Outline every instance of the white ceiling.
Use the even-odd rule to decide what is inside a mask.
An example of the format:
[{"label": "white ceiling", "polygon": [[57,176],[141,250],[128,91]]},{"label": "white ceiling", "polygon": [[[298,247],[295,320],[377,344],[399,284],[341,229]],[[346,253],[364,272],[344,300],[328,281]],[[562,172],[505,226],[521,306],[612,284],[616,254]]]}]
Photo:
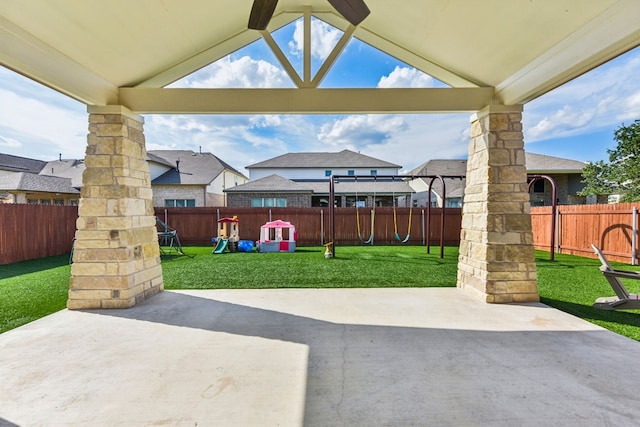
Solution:
[{"label": "white ceiling", "polygon": [[[234,92],[203,91],[198,94],[156,90],[260,38],[260,33],[246,28],[253,0],[0,0],[0,64],[90,105],[130,104],[135,112],[216,112],[229,103],[193,102],[199,97],[229,99],[224,93],[232,93],[238,104],[251,103]],[[354,30],[354,36],[460,90],[443,104],[439,105],[442,92],[424,92],[420,98],[433,98],[427,105],[408,105],[406,111],[471,109],[479,103],[524,103],[640,44],[640,0],[365,0],[372,13]],[[307,6],[311,14],[345,31],[349,26],[325,0],[280,0],[269,30],[274,30],[300,17]],[[306,89],[300,100],[270,104],[269,99],[288,95],[284,92],[264,90],[252,93],[267,100],[260,106],[268,111],[314,111],[314,100],[324,99],[323,111],[338,110],[342,92],[332,94],[323,89]],[[248,106],[238,105],[230,112],[249,112]],[[376,94],[364,94],[372,97],[368,102],[376,110]],[[365,108],[354,102],[350,107],[356,112]],[[463,98],[475,96],[475,103],[464,103]],[[165,103],[155,111],[151,103]],[[400,92],[389,92],[386,96],[400,96]],[[397,101],[392,108],[403,110]]]}]

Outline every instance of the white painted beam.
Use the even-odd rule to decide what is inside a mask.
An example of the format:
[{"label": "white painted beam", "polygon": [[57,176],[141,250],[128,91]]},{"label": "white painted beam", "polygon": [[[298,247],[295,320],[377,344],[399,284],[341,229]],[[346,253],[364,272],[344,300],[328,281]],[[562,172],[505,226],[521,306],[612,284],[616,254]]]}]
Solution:
[{"label": "white painted beam", "polygon": [[539,57],[507,79],[496,86],[496,98],[501,104],[519,104],[528,102],[622,54],[640,45],[640,32],[637,28],[637,24],[640,20],[640,2],[636,0],[621,0],[557,45],[547,51]]},{"label": "white painted beam", "polygon": [[135,113],[180,114],[278,114],[282,113],[305,114],[396,113],[449,112],[471,112],[479,110],[492,103],[494,88],[485,88],[439,88],[365,89],[316,89],[312,88],[294,89],[176,89],[121,88],[118,102]]},{"label": "white painted beam", "polygon": [[117,97],[117,87],[32,35],[0,15],[0,45],[4,48],[0,49],[0,64],[5,67],[81,102],[88,104],[100,104],[104,105],[114,102]]},{"label": "white painted beam", "polygon": [[[228,55],[232,52],[236,51],[260,39],[261,35],[259,31],[251,30],[247,29],[203,51],[188,57],[164,70],[159,71],[145,80],[131,85],[138,87],[157,88],[164,87]],[[272,32],[294,21],[300,17],[300,13],[282,13],[273,17],[269,24],[268,31]]]},{"label": "white painted beam", "polygon": [[266,31],[260,31],[261,34],[266,43],[282,66],[284,70],[293,82],[296,87],[303,87],[303,82],[293,66],[288,59],[284,53],[280,48],[269,32],[265,30]]}]

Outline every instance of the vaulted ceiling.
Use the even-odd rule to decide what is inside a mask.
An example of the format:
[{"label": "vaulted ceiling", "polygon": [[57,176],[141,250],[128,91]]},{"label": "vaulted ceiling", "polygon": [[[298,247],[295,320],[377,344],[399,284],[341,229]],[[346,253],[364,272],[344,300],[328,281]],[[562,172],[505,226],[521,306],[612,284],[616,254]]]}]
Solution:
[{"label": "vaulted ceiling", "polygon": [[0,5],[0,64],[89,105],[122,104],[137,112],[247,113],[252,112],[467,111],[492,103],[510,104],[525,103],[633,48],[640,45],[640,0],[401,0],[365,0],[372,13],[357,27],[352,27],[324,0],[280,0],[267,31],[273,31],[305,15],[312,15],[450,85],[454,89],[319,89],[311,87],[292,89],[160,89],[165,86],[268,34],[246,28],[253,0],[1,0]]}]

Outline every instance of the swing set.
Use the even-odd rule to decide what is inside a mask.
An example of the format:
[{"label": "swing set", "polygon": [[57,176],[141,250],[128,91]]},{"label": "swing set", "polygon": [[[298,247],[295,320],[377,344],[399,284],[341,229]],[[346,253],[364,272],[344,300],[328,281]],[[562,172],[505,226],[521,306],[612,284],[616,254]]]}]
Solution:
[{"label": "swing set", "polygon": [[413,204],[411,204],[409,211],[407,233],[404,239],[402,239],[398,232],[397,217],[395,198],[395,193],[393,199],[393,210],[394,230],[395,238],[402,243],[407,243],[410,238],[412,219]]},{"label": "swing set", "polygon": [[365,244],[373,244],[374,239],[375,219],[375,214],[376,194],[374,190],[373,196],[373,200],[371,213],[370,218],[370,233],[369,238],[365,239],[361,232],[361,225],[359,209],[359,201],[357,187],[357,177],[354,181],[356,185],[355,198],[356,217],[357,229],[357,235],[359,240]]},{"label": "swing set", "polygon": [[[446,192],[445,179],[464,179],[466,176],[456,175],[384,175],[367,176],[347,175],[332,175],[329,180],[330,186],[329,193],[329,211],[330,217],[329,232],[332,245],[326,249],[331,252],[331,257],[335,257],[336,240],[335,237],[335,184],[341,181],[350,180],[356,183],[355,196],[356,223],[358,239],[365,244],[373,244],[375,231],[375,221],[376,191],[373,192],[373,200],[370,218],[370,234],[366,239],[362,232],[363,228],[361,224],[360,206],[357,188],[358,179],[365,180],[372,180],[385,179],[393,181],[396,179],[409,180],[421,178],[430,180],[428,192],[428,196],[426,228],[426,242],[427,253],[430,253],[430,233],[431,195],[433,182],[438,178],[442,185],[442,196],[443,202],[446,198]],[[395,239],[402,243],[406,243],[410,240],[413,208],[413,203],[410,204],[406,236],[403,238],[399,233],[395,194],[394,192],[393,197],[393,211],[394,231]],[[440,216],[440,258],[444,257],[445,204],[443,203]]]}]

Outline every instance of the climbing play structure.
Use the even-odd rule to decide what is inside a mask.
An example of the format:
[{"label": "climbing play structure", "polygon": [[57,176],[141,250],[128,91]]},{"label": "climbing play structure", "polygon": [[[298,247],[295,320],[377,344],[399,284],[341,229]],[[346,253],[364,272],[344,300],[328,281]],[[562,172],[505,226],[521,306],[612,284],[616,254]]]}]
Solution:
[{"label": "climbing play structure", "polygon": [[216,245],[211,253],[218,254],[224,253],[227,250],[234,253],[238,248],[238,242],[240,241],[239,234],[239,222],[237,216],[232,216],[234,217],[221,218],[217,220],[217,232]]},{"label": "climbing play structure", "polygon": [[260,231],[260,240],[256,244],[258,252],[295,252],[296,247],[297,233],[294,225],[289,222],[278,220],[268,222],[261,226]]}]

